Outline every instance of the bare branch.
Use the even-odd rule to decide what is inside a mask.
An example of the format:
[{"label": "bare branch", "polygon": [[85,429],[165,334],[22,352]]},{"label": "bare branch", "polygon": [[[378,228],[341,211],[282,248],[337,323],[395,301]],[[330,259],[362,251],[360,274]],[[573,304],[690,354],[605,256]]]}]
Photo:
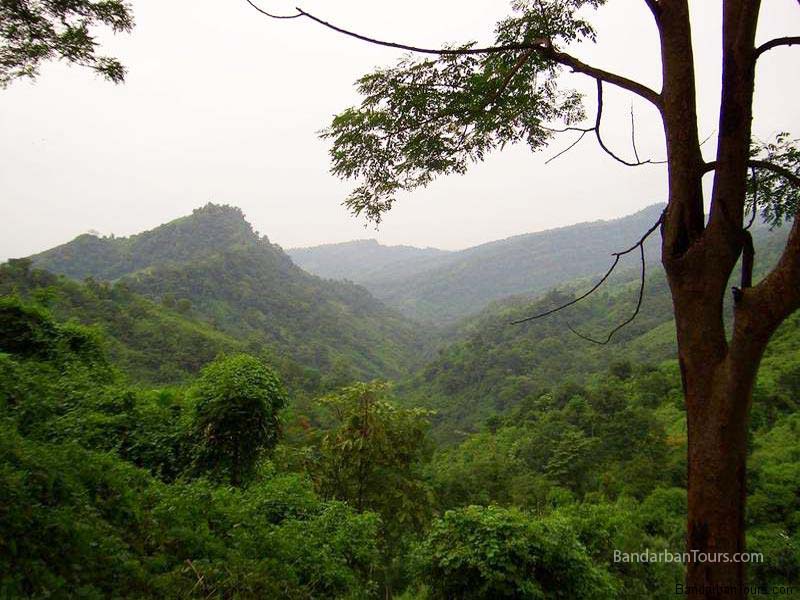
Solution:
[{"label": "bare branch", "polygon": [[517,43],[475,48],[471,47],[457,48],[428,48],[381,40],[360,34],[343,28],[326,21],[298,7],[296,16],[302,16],[338,33],[375,45],[403,50],[410,52],[443,56],[450,55],[464,55],[491,54],[511,51],[528,50],[541,50],[550,44],[548,38],[538,38],[526,43]]},{"label": "bare branch", "polygon": [[748,224],[743,228],[747,231],[751,228],[756,218],[757,212],[757,201],[758,183],[756,169],[751,166],[751,175],[753,183],[753,205],[752,214]]},{"label": "bare branch", "polygon": [[621,257],[633,251],[638,247],[641,248],[643,254],[643,246],[648,237],[662,224],[666,210],[662,212],[659,218],[636,243],[627,249],[622,251],[613,253],[614,260],[611,266],[599,281],[590,289],[579,297],[548,311],[518,320],[510,322],[513,324],[518,324],[539,319],[547,316],[573,305],[587,297],[597,290],[608,278],[612,273],[618,264]]},{"label": "bare branch", "polygon": [[658,161],[650,159],[642,161],[639,157],[635,141],[635,132],[633,116],[633,110],[631,107],[631,126],[632,142],[635,158],[635,162],[631,162],[621,158],[608,148],[604,142],[600,133],[600,126],[602,118],[603,108],[603,81],[597,78],[597,112],[594,126],[589,128],[577,127],[567,127],[559,129],[554,129],[544,128],[550,131],[559,133],[569,131],[578,131],[582,134],[569,146],[544,162],[548,164],[564,154],[577,145],[584,137],[586,133],[594,132],[599,145],[606,153],[617,161],[627,166],[640,166],[648,164],[663,164],[667,161]]},{"label": "bare branch", "polygon": [[635,121],[633,108],[633,104],[631,104],[630,114],[631,120],[631,143],[635,158],[637,162],[641,162],[639,156],[638,151],[636,146],[635,125]]},{"label": "bare branch", "polygon": [[[594,129],[595,135],[599,145],[604,151],[617,161],[627,166],[639,166],[647,164],[662,164],[667,161],[655,161],[648,159],[644,161],[640,161],[637,154],[635,163],[628,161],[619,157],[605,145],[601,135],[600,130],[603,108],[603,81],[597,78],[597,111]],[[634,147],[635,150],[635,142]]]},{"label": "bare branch", "polygon": [[629,324],[637,317],[640,311],[643,300],[646,276],[646,264],[643,245],[640,245],[641,269],[641,277],[637,303],[636,307],[633,313],[628,319],[611,330],[605,340],[598,340],[582,334],[574,329],[571,325],[567,324],[568,328],[577,336],[587,341],[600,345],[605,345],[609,343],[614,335],[616,333]]},{"label": "bare branch", "polygon": [[299,12],[293,15],[276,15],[268,12],[262,9],[258,6],[251,0],[245,0],[250,6],[260,13],[268,17],[275,19],[292,19],[304,16]]},{"label": "bare branch", "polygon": [[757,58],[765,52],[771,49],[782,46],[791,46],[800,44],[800,36],[787,36],[785,37],[775,38],[757,47],[755,51],[755,57]]},{"label": "bare branch", "polygon": [[701,147],[705,144],[713,137],[716,132],[716,128],[705,138],[699,143],[699,147]]},{"label": "bare branch", "polygon": [[588,133],[594,129],[589,129],[581,132],[580,136],[572,143],[564,149],[558,152],[558,153],[546,160],[544,164],[546,165],[555,160],[561,156],[566,153],[578,144],[584,137]]},{"label": "bare branch", "polygon": [[745,240],[743,246],[741,280],[741,289],[752,287],[752,278],[754,262],[754,248],[752,236],[749,231],[745,231]]},{"label": "bare branch", "polygon": [[621,256],[616,254],[614,260],[611,266],[599,281],[595,285],[582,295],[568,302],[553,309],[532,316],[510,322],[511,325],[519,324],[539,319],[551,315],[577,303],[590,295],[598,289],[608,278],[612,273],[619,262]]},{"label": "bare branch", "polygon": [[273,15],[259,8],[250,0],[245,0],[266,17],[284,19],[304,17],[338,33],[375,45],[403,50],[414,53],[429,54],[441,56],[491,54],[513,51],[530,50],[561,65],[571,68],[572,70],[612,84],[632,92],[646,99],[660,109],[661,105],[661,95],[646,86],[622,76],[591,66],[568,54],[555,49],[549,38],[539,38],[526,42],[483,47],[441,48],[426,48],[372,38],[343,28],[326,21],[298,7],[296,15],[281,16]]}]

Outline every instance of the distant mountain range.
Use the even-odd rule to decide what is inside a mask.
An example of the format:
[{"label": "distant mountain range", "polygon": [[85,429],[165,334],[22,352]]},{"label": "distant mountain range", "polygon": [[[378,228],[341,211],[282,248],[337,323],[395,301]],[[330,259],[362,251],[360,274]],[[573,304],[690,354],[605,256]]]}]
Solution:
[{"label": "distant mountain range", "polygon": [[[632,215],[614,220],[589,222],[541,232],[520,235],[454,252],[398,246],[381,246],[374,239],[288,250],[288,254],[299,266],[321,277],[348,280],[361,284],[378,298],[407,316],[423,322],[446,324],[479,311],[492,301],[516,294],[536,295],[572,279],[589,276],[604,271],[611,262],[611,253],[630,246],[657,220],[665,205],[654,204]],[[660,254],[660,237],[655,233],[645,246],[647,261],[657,261]]]},{"label": "distant mountain range", "polygon": [[386,246],[379,243],[374,238],[333,244],[328,244],[304,248],[294,248],[286,251],[296,264],[305,270],[321,277],[358,282],[385,279],[401,279],[440,265],[455,253],[434,248],[421,248],[405,245]]},{"label": "distant mountain range", "polygon": [[[671,296],[663,268],[656,262],[648,272],[641,310],[633,322],[617,332],[606,345],[599,345],[578,337],[572,330],[597,340],[604,340],[609,332],[632,315],[636,305],[641,272],[635,267],[620,270],[588,298],[548,317],[517,324],[512,323],[564,304],[591,287],[599,276],[566,282],[536,298],[517,296],[497,301],[475,315],[462,319],[440,335],[441,345],[424,367],[398,387],[409,406],[424,406],[436,410],[436,435],[440,440],[459,441],[465,432],[477,431],[487,419],[534,399],[556,384],[582,383],[589,377],[606,372],[615,364],[657,365],[678,356]],[[800,312],[784,323],[770,345],[764,359],[777,372],[787,371],[789,378],[800,356]],[[771,229],[758,225],[753,228],[755,251],[754,282],[759,281],[777,262],[785,246],[789,228]],[[732,316],[731,297],[729,293],[725,300],[728,320]],[[730,279],[734,286],[741,275],[737,267]],[[673,371],[678,380],[677,360]]]}]

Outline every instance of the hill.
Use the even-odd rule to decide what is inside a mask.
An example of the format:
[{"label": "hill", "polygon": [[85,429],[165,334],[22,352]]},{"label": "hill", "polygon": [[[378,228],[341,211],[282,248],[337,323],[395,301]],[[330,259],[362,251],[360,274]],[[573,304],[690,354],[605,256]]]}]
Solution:
[{"label": "hill", "polygon": [[388,308],[371,296],[367,290],[352,283],[328,281],[307,273],[295,265],[281,248],[255,232],[237,208],[208,204],[191,215],[128,238],[99,238],[85,234],[68,243],[31,257],[34,266],[75,278],[88,278],[119,282],[130,290],[166,306],[175,306],[191,317],[248,345],[265,345],[305,365],[330,374],[336,372],[344,379],[398,376],[416,361],[419,351],[418,329],[413,323]]},{"label": "hill", "polygon": [[30,268],[30,260],[19,259],[0,266],[0,296],[16,295],[45,308],[62,321],[72,320],[102,331],[105,348],[112,363],[137,382],[152,383],[176,383],[185,381],[221,352],[240,352],[247,349],[245,343],[181,312],[176,306],[168,307],[135,293],[123,284],[112,284],[90,280],[82,283],[43,270]]},{"label": "hill", "polygon": [[[623,269],[589,298],[546,318],[516,325],[512,322],[562,305],[592,286],[594,278],[575,280],[534,299],[525,296],[509,298],[492,304],[482,312],[451,327],[444,337],[447,341],[429,363],[401,385],[400,390],[410,405],[421,405],[438,410],[437,427],[441,438],[459,439],[458,431],[473,431],[488,418],[505,413],[527,399],[543,393],[554,385],[582,382],[592,374],[607,372],[613,365],[638,364],[657,364],[676,357],[675,332],[670,294],[663,269],[654,263],[647,278],[645,295],[640,313],[633,322],[618,332],[607,345],[598,345],[579,338],[569,328],[601,340],[617,325],[625,321],[634,312],[639,284],[639,269]],[[755,281],[777,260],[788,233],[786,228],[774,230],[758,227],[753,230],[756,253]],[[795,346],[800,350],[800,319],[796,314],[776,336],[773,346],[785,335],[793,335]]]},{"label": "hill", "polygon": [[287,253],[297,265],[309,272],[324,278],[349,280],[359,283],[382,279],[406,277],[440,264],[454,253],[434,248],[421,248],[405,245],[384,246],[373,239],[368,239],[309,247],[288,249]]},{"label": "hill", "polygon": [[[664,206],[660,204],[654,204],[632,215],[615,220],[591,222],[535,233],[526,234],[484,244],[456,252],[420,250],[416,253],[383,247],[380,252],[371,244],[359,242],[292,251],[292,255],[301,266],[320,276],[337,277],[337,273],[345,273],[345,277],[363,285],[378,298],[407,316],[422,321],[441,324],[454,322],[461,317],[476,313],[492,301],[516,294],[537,294],[574,279],[602,272],[608,267],[611,253],[633,244],[658,218]],[[368,246],[374,254],[394,258],[379,265],[367,259],[359,268],[359,256]],[[646,246],[647,260],[657,261],[660,250],[656,241],[651,239]],[[331,267],[338,262],[342,264],[341,268]]]}]

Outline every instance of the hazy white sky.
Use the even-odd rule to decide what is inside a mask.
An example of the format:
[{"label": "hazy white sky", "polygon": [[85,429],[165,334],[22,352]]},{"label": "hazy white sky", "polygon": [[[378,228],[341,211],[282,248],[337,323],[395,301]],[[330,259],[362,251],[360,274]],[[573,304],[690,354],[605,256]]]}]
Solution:
[{"label": "hazy white sky", "polygon": [[[476,166],[467,176],[443,179],[400,200],[377,232],[340,206],[351,185],[328,174],[327,143],[315,137],[335,112],[358,101],[352,83],[372,67],[394,63],[401,53],[343,37],[304,20],[274,21],[260,16],[242,0],[133,0],[137,25],[131,35],[103,36],[104,48],[124,61],[130,72],[124,85],[115,86],[82,69],[48,64],[36,82],[19,81],[0,94],[0,259],[26,255],[66,241],[90,229],[127,236],[185,214],[210,200],[240,206],[255,228],[286,248],[375,236],[384,243],[460,248],[507,236],[587,220],[622,216],[666,197],[663,167],[626,168],[611,161],[590,139],[548,166],[544,161],[572,140],[565,137],[550,150],[532,155],[525,147],[511,148]],[[477,40],[489,43],[494,22],[508,12],[508,1],[407,0],[400,2],[306,0],[301,6],[321,17],[376,37],[421,45]],[[595,15],[599,44],[572,49],[585,62],[620,72],[657,88],[661,81],[656,32],[643,0],[613,0]],[[797,48],[771,50],[759,61],[754,131],[763,138],[785,129],[797,134],[800,117]],[[716,130],[720,72],[720,1],[696,0],[692,4],[702,137]],[[798,0],[763,0],[758,40],[800,32]],[[630,154],[630,96],[609,87],[604,137],[622,154]],[[640,154],[661,158],[664,153],[660,120],[644,101],[634,100]],[[287,13],[296,2],[262,0],[264,9]],[[572,74],[568,80],[587,92],[591,114],[592,83]],[[711,156],[713,139],[703,149]]]}]

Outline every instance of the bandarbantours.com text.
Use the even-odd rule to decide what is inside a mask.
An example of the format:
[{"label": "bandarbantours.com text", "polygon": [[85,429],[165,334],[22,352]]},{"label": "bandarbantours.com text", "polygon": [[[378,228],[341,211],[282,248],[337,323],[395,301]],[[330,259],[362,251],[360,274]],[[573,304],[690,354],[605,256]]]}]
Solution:
[{"label": "bandarbantours.com text", "polygon": [[646,550],[639,552],[624,552],[614,549],[613,558],[614,563],[680,563],[684,564],[695,563],[764,563],[763,553],[724,553],[702,552],[695,550],[680,552],[672,552],[668,550]]}]

